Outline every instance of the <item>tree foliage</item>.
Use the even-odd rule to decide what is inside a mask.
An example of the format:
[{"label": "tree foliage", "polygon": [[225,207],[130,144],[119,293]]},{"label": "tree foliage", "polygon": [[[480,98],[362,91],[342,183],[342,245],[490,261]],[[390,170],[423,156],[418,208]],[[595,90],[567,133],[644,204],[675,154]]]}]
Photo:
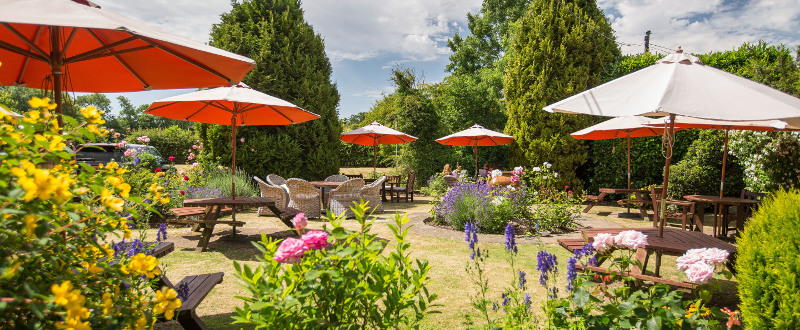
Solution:
[{"label": "tree foliage", "polygon": [[[338,135],[341,131],[336,108],[339,101],[339,94],[334,83],[330,82],[331,68],[329,60],[325,54],[323,40],[306,21],[298,0],[255,0],[251,1],[233,2],[231,11],[221,16],[221,22],[212,27],[210,45],[255,59],[257,66],[242,80],[254,89],[281,98],[320,115],[320,119],[295,125],[247,127],[240,128],[238,136],[246,139],[241,154],[237,148],[237,161],[247,172],[257,175],[275,173],[286,177],[299,176],[309,179],[320,179],[339,171],[339,158],[337,154],[339,148]],[[229,163],[231,159],[230,138],[230,126],[204,125],[200,132],[212,157],[223,163]],[[269,155],[275,161],[265,161],[265,155]]]},{"label": "tree foliage", "polygon": [[586,126],[592,120],[582,116],[546,113],[542,108],[546,105],[600,84],[601,74],[606,65],[620,55],[614,42],[602,36],[613,36],[611,27],[594,1],[588,0],[567,1],[563,4],[556,0],[537,0],[532,2],[524,16],[516,23],[514,37],[510,46],[510,56],[504,82],[509,119],[506,128],[506,133],[516,137],[510,152],[510,164],[528,166],[550,162],[560,174],[561,183],[578,188],[582,187],[576,176],[577,169],[586,161],[587,151],[583,143],[570,137],[570,133]]}]

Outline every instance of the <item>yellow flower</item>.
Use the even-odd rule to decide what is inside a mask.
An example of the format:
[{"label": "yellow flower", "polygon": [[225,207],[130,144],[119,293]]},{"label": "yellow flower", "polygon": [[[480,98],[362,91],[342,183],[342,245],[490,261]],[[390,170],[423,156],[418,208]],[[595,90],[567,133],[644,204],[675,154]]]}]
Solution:
[{"label": "yellow flower", "polygon": [[70,178],[69,174],[63,174],[56,177],[50,175],[50,171],[46,169],[37,169],[34,164],[27,160],[20,162],[20,167],[11,168],[11,173],[18,177],[17,183],[27,192],[24,197],[25,201],[30,201],[37,197],[42,200],[48,200],[53,197],[57,202],[62,202],[67,200],[73,196],[69,189],[74,180]]},{"label": "yellow flower", "polygon": [[170,198],[166,197],[160,200],[161,205],[162,204],[168,204],[170,202]]},{"label": "yellow flower", "polygon": [[122,211],[124,203],[121,198],[114,197],[108,189],[104,189],[101,193],[100,201],[103,205],[116,211]]},{"label": "yellow flower", "polygon": [[23,221],[25,225],[26,229],[25,233],[27,237],[36,237],[35,230],[37,228],[36,217],[34,214],[29,214],[24,217]]},{"label": "yellow flower", "polygon": [[111,293],[107,292],[105,293],[104,293],[102,297],[103,303],[103,315],[109,315],[113,309],[113,300],[111,299],[112,295]]},{"label": "yellow flower", "polygon": [[168,321],[174,317],[174,310],[182,306],[182,302],[177,297],[177,293],[174,289],[165,287],[160,290],[156,291],[156,304],[153,311],[157,314],[164,314],[164,316]]},{"label": "yellow flower", "polygon": [[128,269],[144,275],[151,279],[156,276],[161,274],[161,270],[157,268],[158,264],[158,260],[153,256],[149,256],[142,253],[139,253],[131,258],[129,263],[127,267]]},{"label": "yellow flower", "polygon": [[49,109],[55,109],[57,105],[53,103],[51,104],[49,98],[44,98],[42,99],[37,97],[33,97],[30,101],[29,99],[29,105],[34,109],[44,108]]},{"label": "yellow flower", "polygon": [[163,177],[165,174],[165,172],[160,172],[156,173],[157,177]]}]

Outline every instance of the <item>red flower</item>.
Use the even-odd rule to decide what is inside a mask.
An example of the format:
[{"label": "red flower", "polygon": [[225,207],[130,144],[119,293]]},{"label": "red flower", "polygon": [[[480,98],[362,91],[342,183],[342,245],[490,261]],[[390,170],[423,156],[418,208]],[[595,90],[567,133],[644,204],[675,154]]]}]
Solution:
[{"label": "red flower", "polygon": [[189,179],[189,177],[188,176],[184,176],[183,179],[184,181],[188,181]]},{"label": "red flower", "polygon": [[570,188],[568,187],[570,186],[565,186],[564,188],[565,190]]},{"label": "red flower", "polygon": [[156,168],[155,171],[155,173],[161,172],[161,169],[160,168]]},{"label": "red flower", "polygon": [[182,190],[178,192],[182,195],[185,195],[185,192]]}]

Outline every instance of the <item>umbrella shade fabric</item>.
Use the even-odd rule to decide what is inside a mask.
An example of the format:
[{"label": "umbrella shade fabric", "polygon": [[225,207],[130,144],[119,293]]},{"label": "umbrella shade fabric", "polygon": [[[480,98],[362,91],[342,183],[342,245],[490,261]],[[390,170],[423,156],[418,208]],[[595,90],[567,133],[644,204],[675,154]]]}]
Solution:
[{"label": "umbrella shade fabric", "polygon": [[363,127],[340,134],[340,139],[345,142],[354,143],[354,144],[371,146],[376,145],[389,145],[407,143],[417,140],[417,138],[413,136],[404,133],[385,126],[377,122],[374,122]]},{"label": "umbrella shade fabric", "polygon": [[642,115],[649,116],[664,116],[670,114],[688,116],[697,118],[740,121],[745,120],[762,120],[800,117],[800,99],[758,83],[705,65],[696,57],[684,53],[680,52],[666,56],[653,65],[544,107],[546,111],[617,117]]},{"label": "umbrella shade fabric", "polygon": [[282,125],[295,124],[319,118],[317,114],[307,111],[289,102],[252,89],[245,84],[241,83],[234,86],[214,88],[175,96],[155,101],[146,111],[145,113],[173,119],[212,124],[229,125],[235,113],[236,125],[256,126],[261,125]]},{"label": "umbrella shade fabric", "polygon": [[[744,121],[738,121],[716,120],[704,119],[682,116],[676,116],[675,121],[675,128],[690,129],[710,129],[733,130],[765,131],[788,130],[800,130],[800,127],[791,126],[784,121],[778,120]],[[667,124],[665,119],[652,119],[647,121],[646,125],[650,127],[662,128]]]},{"label": "umbrella shade fabric", "polygon": [[[204,87],[227,86],[240,81],[256,64],[251,59],[174,35],[102,9],[88,1],[50,0],[0,0],[0,58],[4,64],[0,72],[0,85],[20,85],[37,88],[48,87],[43,82],[53,74],[58,78],[65,74],[65,84],[70,91],[88,92],[126,92],[156,89],[195,88]],[[56,81],[53,87],[60,92],[61,84]]]},{"label": "umbrella shade fabric", "polygon": [[231,125],[231,133],[232,165],[231,169],[233,198],[235,199],[236,137],[236,127],[242,125],[277,125],[296,124],[321,117],[281,99],[253,90],[242,82],[235,86],[215,88],[171,97],[156,101],[147,109],[146,113],[168,118],[213,124]]},{"label": "umbrella shade fabric", "polygon": [[440,144],[456,146],[494,146],[512,143],[514,139],[512,136],[487,129],[479,125],[476,124],[468,129],[437,139]]},{"label": "umbrella shade fabric", "polygon": [[575,132],[570,134],[573,138],[588,140],[601,140],[617,138],[638,137],[645,137],[663,135],[663,128],[648,126],[652,119],[646,117],[630,116],[614,118]]}]

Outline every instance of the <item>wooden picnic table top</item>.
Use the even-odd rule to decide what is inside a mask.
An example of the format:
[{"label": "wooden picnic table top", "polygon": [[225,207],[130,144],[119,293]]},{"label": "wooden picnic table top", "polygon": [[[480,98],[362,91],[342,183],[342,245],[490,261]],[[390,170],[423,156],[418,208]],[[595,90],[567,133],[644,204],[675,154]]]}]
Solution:
[{"label": "wooden picnic table top", "polygon": [[697,202],[735,205],[742,204],[758,204],[759,201],[734,197],[723,197],[707,195],[686,195],[682,197],[688,201]]},{"label": "wooden picnic table top", "polygon": [[309,181],[309,183],[315,187],[320,188],[336,188],[345,182],[327,181]]},{"label": "wooden picnic table top", "polygon": [[217,205],[240,206],[246,205],[253,206],[263,206],[274,205],[274,201],[272,199],[265,197],[220,197],[218,198],[190,199],[187,199],[183,201],[184,206],[210,206]]},{"label": "wooden picnic table top", "polygon": [[616,188],[600,188],[599,191],[605,193],[610,193],[614,194],[618,193],[622,194],[639,193],[644,193],[648,194],[651,192],[647,190],[638,189]]},{"label": "wooden picnic table top", "polygon": [[734,245],[697,231],[689,231],[673,228],[664,228],[664,237],[658,237],[658,227],[647,227],[645,228],[602,228],[586,229],[582,230],[583,236],[591,241],[595,235],[602,233],[608,233],[616,235],[620,232],[630,230],[640,231],[647,236],[647,244],[644,249],[665,251],[670,254],[681,255],[691,249],[704,248],[710,248],[714,247],[726,250],[732,254],[736,253],[737,247]]}]

